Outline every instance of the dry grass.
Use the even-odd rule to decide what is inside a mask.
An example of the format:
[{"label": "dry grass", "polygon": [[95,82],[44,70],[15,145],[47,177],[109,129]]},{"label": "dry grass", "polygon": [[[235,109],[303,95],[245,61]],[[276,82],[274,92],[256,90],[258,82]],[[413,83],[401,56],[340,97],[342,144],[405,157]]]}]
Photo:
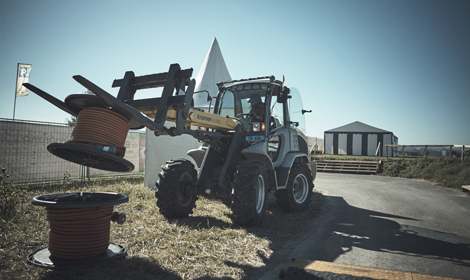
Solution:
[{"label": "dry grass", "polygon": [[37,195],[64,191],[61,186],[45,185],[30,187],[24,203],[17,206],[17,215],[8,221],[0,220],[0,279],[193,279],[255,279],[288,258],[285,243],[294,241],[313,231],[313,221],[320,213],[324,200],[320,193],[315,192],[311,206],[306,212],[294,214],[280,211],[275,202],[274,195],[270,194],[267,216],[262,226],[251,228],[242,228],[232,224],[230,209],[220,202],[204,198],[199,199],[193,215],[184,219],[168,221],[159,213],[153,191],[144,187],[141,178],[123,178],[112,181],[94,181],[86,185],[82,183],[71,183],[67,185],[68,191],[106,191],[122,193],[129,196],[129,202],[116,206],[116,211],[127,213],[127,221],[122,225],[112,223],[111,232],[111,241],[127,247],[127,258],[86,267],[76,267],[65,270],[48,270],[27,263],[27,255],[36,250],[47,246],[49,225],[46,219],[45,209],[30,204],[31,198]]}]

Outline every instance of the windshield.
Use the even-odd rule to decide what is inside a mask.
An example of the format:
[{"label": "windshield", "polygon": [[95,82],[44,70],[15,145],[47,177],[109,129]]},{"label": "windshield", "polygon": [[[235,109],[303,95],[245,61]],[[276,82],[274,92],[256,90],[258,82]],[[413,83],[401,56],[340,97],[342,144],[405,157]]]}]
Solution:
[{"label": "windshield", "polygon": [[251,109],[250,97],[254,94],[258,94],[261,98],[261,102],[265,103],[265,96],[268,85],[267,83],[252,83],[248,84],[235,85],[227,88],[222,94],[218,107],[218,114],[225,116],[235,117],[239,114],[248,114]]},{"label": "windshield", "polygon": [[303,113],[302,115],[302,110],[304,109],[302,99],[299,91],[295,88],[291,87],[290,90],[290,95],[293,97],[287,100],[289,100],[290,117],[292,122],[298,122],[299,124],[297,128],[303,132],[305,134],[306,134],[306,130],[305,117]]}]

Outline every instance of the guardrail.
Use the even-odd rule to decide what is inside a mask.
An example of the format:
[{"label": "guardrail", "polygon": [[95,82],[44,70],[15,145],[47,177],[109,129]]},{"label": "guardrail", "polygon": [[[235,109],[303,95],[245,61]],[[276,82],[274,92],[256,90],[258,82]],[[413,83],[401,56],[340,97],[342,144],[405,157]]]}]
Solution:
[{"label": "guardrail", "polygon": [[424,155],[427,160],[427,154],[428,156],[427,149],[429,147],[449,147],[450,151],[449,153],[449,157],[453,156],[452,155],[452,148],[455,147],[461,147],[462,150],[461,155],[461,159],[463,162],[465,155],[466,152],[470,153],[470,149],[464,149],[470,147],[470,145],[385,145],[386,149],[386,156],[388,160],[388,148],[391,147],[389,148],[397,147],[397,148],[401,147],[402,149],[402,159],[404,159],[404,155],[405,155],[404,151],[405,147],[412,147],[417,148],[415,147],[423,148],[424,146]]}]

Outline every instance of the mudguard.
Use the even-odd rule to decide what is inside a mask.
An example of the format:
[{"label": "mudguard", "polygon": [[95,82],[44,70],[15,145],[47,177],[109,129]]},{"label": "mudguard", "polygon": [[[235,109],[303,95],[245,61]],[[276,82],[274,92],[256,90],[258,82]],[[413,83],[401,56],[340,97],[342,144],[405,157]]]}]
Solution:
[{"label": "mudguard", "polygon": [[317,172],[317,163],[314,161],[309,161],[309,166],[313,177],[313,181],[315,180]]},{"label": "mudguard", "polygon": [[270,157],[266,152],[267,150],[267,142],[261,142],[246,148],[241,151],[241,153],[244,157],[248,159],[252,159],[260,161],[264,163],[268,174],[268,178],[270,183],[270,188],[274,188],[274,186],[277,186],[277,175]]},{"label": "mudguard", "polygon": [[[284,189],[287,187],[287,183],[290,173],[292,167],[294,163],[294,162],[305,163],[303,164],[308,164],[310,170],[312,170],[311,165],[306,154],[303,153],[293,152],[292,153],[288,153],[285,157],[283,162],[280,167],[276,169],[277,179],[277,189]],[[312,175],[314,175],[313,173],[312,171]],[[316,167],[315,170],[316,172]]]},{"label": "mudguard", "polygon": [[203,160],[208,149],[207,145],[201,145],[200,147],[196,149],[192,149],[187,152],[187,155],[191,156],[194,160],[196,163],[198,168],[200,168],[202,164]]},{"label": "mudguard", "polygon": [[248,159],[252,159],[260,161],[264,163],[265,163],[267,170],[274,170],[273,164],[270,157],[269,156],[266,152],[267,150],[267,143],[265,142],[261,142],[254,145],[250,146],[246,148],[241,151],[241,154]]}]

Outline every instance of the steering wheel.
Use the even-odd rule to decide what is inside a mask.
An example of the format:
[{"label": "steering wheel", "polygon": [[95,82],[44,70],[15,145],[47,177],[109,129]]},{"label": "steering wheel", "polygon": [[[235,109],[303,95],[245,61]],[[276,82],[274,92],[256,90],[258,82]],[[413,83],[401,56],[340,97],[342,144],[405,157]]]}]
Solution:
[{"label": "steering wheel", "polygon": [[239,118],[243,116],[247,117],[245,118],[250,118],[251,119],[252,118],[251,114],[241,113],[239,114],[237,114],[236,117]]}]

